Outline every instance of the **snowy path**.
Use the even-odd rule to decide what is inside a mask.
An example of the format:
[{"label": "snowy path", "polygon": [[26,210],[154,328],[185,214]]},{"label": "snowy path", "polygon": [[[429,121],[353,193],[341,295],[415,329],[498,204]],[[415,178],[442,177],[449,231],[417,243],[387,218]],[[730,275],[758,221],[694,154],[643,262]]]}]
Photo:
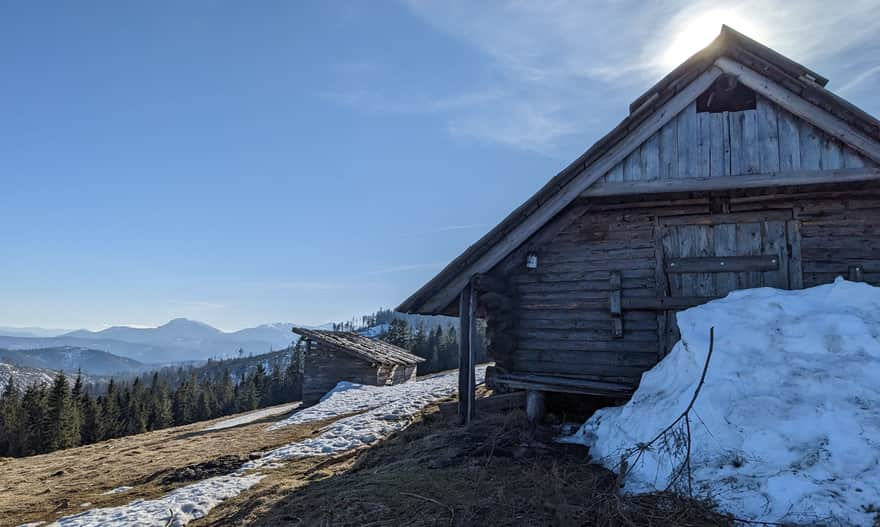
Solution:
[{"label": "snowy path", "polygon": [[251,412],[215,423],[203,429],[205,431],[212,431],[235,427],[251,423],[269,417],[289,412],[299,407],[302,403],[296,402],[255,411]]},{"label": "snowy path", "polygon": [[[57,520],[49,527],[101,527],[111,525],[136,525],[146,527],[182,526],[195,519],[203,517],[221,501],[236,496],[259,482],[265,475],[256,471],[276,468],[285,460],[305,457],[330,455],[372,444],[394,432],[407,427],[414,416],[431,403],[455,394],[457,390],[457,371],[409,383],[388,387],[369,387],[342,382],[318,404],[299,412],[271,427],[273,429],[349,415],[323,428],[319,436],[286,445],[271,451],[232,474],[212,478],[180,488],[160,498],[152,500],[137,500],[123,506],[91,510]],[[485,373],[485,367],[478,367],[477,382],[482,383]]]}]

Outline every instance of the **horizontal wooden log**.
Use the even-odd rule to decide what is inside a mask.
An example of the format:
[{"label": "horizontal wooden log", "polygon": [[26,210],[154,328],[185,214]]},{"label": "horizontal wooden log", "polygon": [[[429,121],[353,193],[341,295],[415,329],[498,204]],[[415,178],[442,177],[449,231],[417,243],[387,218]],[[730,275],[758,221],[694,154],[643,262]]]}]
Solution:
[{"label": "horizontal wooden log", "polygon": [[576,394],[621,397],[628,397],[634,390],[634,385],[630,383],[616,383],[604,381],[587,379],[577,379],[552,376],[508,373],[498,375],[494,382],[516,389],[545,391]]},{"label": "horizontal wooden log", "polygon": [[[550,342],[584,342],[588,343],[611,340],[615,337],[609,329],[610,319],[603,328],[597,330],[547,329],[535,329],[525,328],[521,326],[516,329],[516,335],[522,339],[541,339]],[[627,341],[656,342],[657,336],[655,329],[641,330],[636,330],[627,325],[625,335]]]},{"label": "horizontal wooden log", "polygon": [[472,284],[476,291],[481,292],[504,293],[507,291],[507,285],[504,280],[497,276],[486,273],[478,273],[473,277]]},{"label": "horizontal wooden log", "polygon": [[712,225],[727,224],[750,223],[758,223],[768,221],[785,221],[793,218],[793,214],[791,210],[758,210],[754,211],[723,214],[715,214],[688,216],[682,216],[664,217],[659,220],[662,225]]},{"label": "horizontal wooden log", "polygon": [[[539,320],[557,320],[562,321],[583,320],[587,321],[592,320],[601,320],[605,321],[610,320],[610,314],[607,308],[607,302],[593,309],[573,310],[569,308],[565,307],[557,309],[525,309],[521,305],[518,311],[518,320],[532,319]],[[624,311],[623,316],[625,321],[647,320],[651,320],[655,319],[656,315],[645,311]]]},{"label": "horizontal wooden log", "polygon": [[632,298],[624,299],[624,310],[652,310],[656,311],[663,310],[678,310],[696,306],[722,297],[712,296],[714,297],[671,297],[649,298]]},{"label": "horizontal wooden log", "polygon": [[[519,328],[527,330],[529,329],[542,330],[569,330],[573,331],[582,330],[594,330],[607,328],[610,317],[610,313],[605,313],[606,317],[599,319],[575,319],[571,320],[549,319],[536,319],[520,317],[518,324]],[[657,327],[656,317],[652,316],[644,319],[626,319],[624,313],[624,318],[627,330],[640,331],[655,331]]]},{"label": "horizontal wooden log", "polygon": [[880,168],[842,168],[835,170],[804,170],[724,177],[663,180],[641,181],[630,181],[598,183],[586,190],[581,196],[587,197],[639,195],[669,193],[696,192],[706,192],[736,189],[809,185],[832,183],[837,184],[880,180]]},{"label": "horizontal wooden log", "polygon": [[590,356],[592,360],[606,359],[612,363],[626,362],[632,357],[624,357],[628,355],[633,356],[639,354],[656,354],[656,339],[652,341],[642,341],[622,339],[606,340],[552,340],[545,338],[522,337],[518,341],[518,350],[531,350],[542,354],[546,352],[573,352],[578,355]]},{"label": "horizontal wooden log", "polygon": [[665,270],[670,273],[707,273],[730,272],[749,272],[770,271],[778,269],[780,264],[778,256],[774,255],[766,256],[739,256],[670,258],[666,260]]}]

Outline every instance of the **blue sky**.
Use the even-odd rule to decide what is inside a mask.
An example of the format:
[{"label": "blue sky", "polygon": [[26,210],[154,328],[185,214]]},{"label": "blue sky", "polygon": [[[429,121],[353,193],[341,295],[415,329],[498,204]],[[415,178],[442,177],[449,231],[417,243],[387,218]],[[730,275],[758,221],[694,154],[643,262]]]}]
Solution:
[{"label": "blue sky", "polygon": [[877,2],[851,2],[845,11],[825,2],[643,2],[265,1],[49,2],[25,0],[0,4],[0,287],[0,326],[101,327],[119,324],[154,325],[182,315],[230,330],[271,321],[319,323],[396,305],[626,115],[626,104],[728,23],[831,78],[829,87],[876,116],[880,111],[880,7]]}]

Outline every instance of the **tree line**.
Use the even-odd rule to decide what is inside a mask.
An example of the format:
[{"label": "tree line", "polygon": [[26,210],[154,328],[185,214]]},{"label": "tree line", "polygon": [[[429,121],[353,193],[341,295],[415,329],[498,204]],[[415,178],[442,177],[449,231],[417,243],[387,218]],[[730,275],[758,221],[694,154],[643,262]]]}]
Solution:
[{"label": "tree line", "polygon": [[[451,323],[435,325],[432,329],[420,321],[413,327],[405,319],[399,318],[391,321],[387,330],[378,338],[405,349],[427,361],[418,365],[418,371],[420,375],[458,368],[459,352],[459,346],[456,325]],[[483,327],[478,323],[477,340],[475,344],[475,359],[477,363],[486,361],[485,331]]]},{"label": "tree line", "polygon": [[218,368],[216,361],[211,369],[195,368],[164,370],[122,381],[111,379],[102,393],[94,395],[87,390],[79,374],[72,380],[62,372],[58,373],[51,385],[29,385],[22,392],[10,379],[0,395],[0,457],[18,457],[46,453],[57,450],[214,418],[296,400],[300,396],[301,380],[293,362],[286,365],[277,362],[267,369],[262,362],[238,377],[227,368]]}]

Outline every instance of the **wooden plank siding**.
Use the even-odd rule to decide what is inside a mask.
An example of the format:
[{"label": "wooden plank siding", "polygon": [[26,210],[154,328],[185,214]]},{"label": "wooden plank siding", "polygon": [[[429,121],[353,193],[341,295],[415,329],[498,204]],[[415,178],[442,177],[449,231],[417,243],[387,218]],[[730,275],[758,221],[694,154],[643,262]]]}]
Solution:
[{"label": "wooden plank siding", "polygon": [[[686,199],[608,198],[587,200],[591,208],[563,229],[530,248],[538,253],[538,269],[527,269],[519,259],[498,264],[506,273],[516,307],[516,349],[497,365],[511,372],[633,383],[662,356],[668,346],[663,339],[677,336],[664,312],[646,308],[655,299],[677,289],[682,295],[705,296],[735,288],[759,286],[800,288],[833,281],[836,276],[847,276],[850,266],[861,266],[865,281],[880,286],[880,182],[865,182],[833,186],[808,186],[780,191],[769,188],[738,190],[692,195]],[[699,265],[710,265],[725,256],[738,256],[732,263],[740,273],[714,273],[703,279],[698,268],[687,270],[692,274],[660,273],[664,243],[675,247],[679,258],[700,258]],[[609,295],[617,283],[611,280],[612,273],[619,273],[623,308],[621,337],[616,337]],[[729,203],[729,214],[713,214],[712,203],[720,197]],[[766,256],[790,253],[792,261],[778,268]],[[779,169],[797,157],[789,144],[787,162],[778,157]],[[707,239],[691,248],[687,239],[700,235]],[[703,254],[697,247],[713,246],[713,255]],[[686,226],[688,237],[678,233]],[[703,291],[707,282],[713,291]],[[626,306],[645,306],[633,310]],[[584,206],[582,201],[570,207]]]},{"label": "wooden plank siding", "polygon": [[737,112],[709,113],[696,111],[696,104],[691,104],[597,182],[598,187],[604,182],[645,181],[680,179],[702,179],[729,176],[738,176],[806,170],[831,170],[845,168],[875,167],[875,163],[761,96],[757,96],[756,109]]},{"label": "wooden plank siding", "polygon": [[313,341],[306,352],[304,363],[302,401],[307,405],[315,403],[341,380],[361,384],[379,386],[397,384],[414,379],[416,374],[416,366],[388,365],[373,364],[343,351],[334,349]]}]

